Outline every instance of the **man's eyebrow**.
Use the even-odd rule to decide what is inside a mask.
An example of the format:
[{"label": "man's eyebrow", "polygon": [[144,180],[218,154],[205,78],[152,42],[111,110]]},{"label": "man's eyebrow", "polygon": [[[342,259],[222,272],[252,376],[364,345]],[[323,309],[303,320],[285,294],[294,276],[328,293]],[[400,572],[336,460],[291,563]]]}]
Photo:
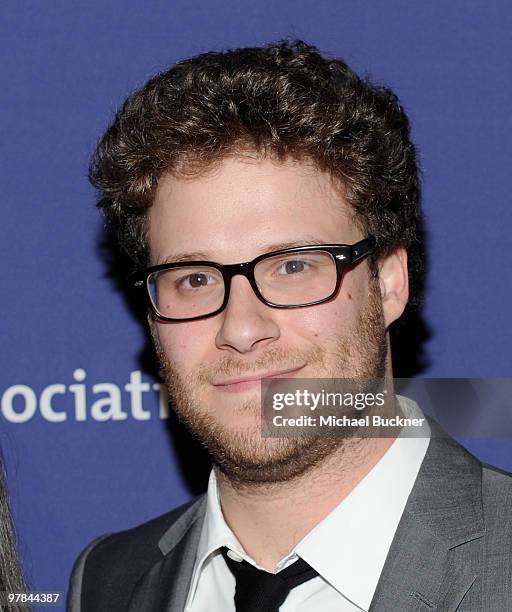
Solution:
[{"label": "man's eyebrow", "polygon": [[[276,243],[266,246],[255,256],[298,246],[330,244],[324,239],[320,239],[316,237],[306,236],[299,240]],[[204,251],[199,251],[187,252],[183,251],[171,254],[164,259],[162,263],[167,264],[182,262],[197,261],[217,261],[210,252]]]},{"label": "man's eyebrow", "polygon": [[162,263],[167,264],[182,262],[192,261],[199,260],[209,260],[207,253],[203,252],[177,252],[165,258]]}]

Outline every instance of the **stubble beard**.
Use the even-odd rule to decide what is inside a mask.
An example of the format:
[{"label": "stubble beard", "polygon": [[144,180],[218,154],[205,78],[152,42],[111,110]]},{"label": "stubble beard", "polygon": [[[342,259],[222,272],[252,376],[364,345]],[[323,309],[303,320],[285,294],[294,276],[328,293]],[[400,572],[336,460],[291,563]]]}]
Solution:
[{"label": "stubble beard", "polygon": [[[227,426],[216,417],[217,407],[199,398],[199,390],[209,385],[220,374],[231,376],[248,372],[248,364],[232,358],[222,361],[216,368],[204,367],[185,376],[170,362],[156,336],[153,332],[155,348],[161,367],[161,373],[167,387],[171,403],[179,419],[191,433],[207,450],[215,467],[235,486],[268,485],[290,482],[318,466],[336,453],[342,452],[354,441],[344,436],[313,436],[309,435],[280,438],[261,437],[261,401],[259,397],[251,396],[240,402],[230,421],[236,421],[237,415],[242,418],[251,417],[251,424],[242,430]],[[331,368],[325,366],[326,349],[316,345],[305,351],[294,351],[293,355],[281,349],[270,349],[251,365],[253,371],[286,369],[305,363],[318,369],[318,377],[373,380],[385,378],[387,349],[386,332],[378,283],[372,282],[367,303],[351,333],[340,333],[337,338]]]}]

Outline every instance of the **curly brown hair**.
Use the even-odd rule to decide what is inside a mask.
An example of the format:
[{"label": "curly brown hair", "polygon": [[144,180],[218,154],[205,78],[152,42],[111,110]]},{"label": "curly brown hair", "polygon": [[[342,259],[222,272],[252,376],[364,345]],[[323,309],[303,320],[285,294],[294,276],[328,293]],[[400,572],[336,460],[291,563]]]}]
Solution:
[{"label": "curly brown hair", "polygon": [[266,46],[205,53],[180,62],[153,77],[140,89],[128,97],[98,144],[90,165],[90,181],[100,191],[98,205],[103,211],[122,248],[136,265],[141,267],[147,265],[146,212],[151,205],[158,181],[163,173],[188,174],[201,171],[229,155],[248,148],[264,156],[270,155],[282,160],[288,157],[307,160],[339,182],[363,229],[377,238],[377,257],[401,243],[408,250],[411,291],[410,306],[419,302],[423,262],[419,182],[415,149],[410,139],[409,121],[395,94],[389,89],[359,77],[342,60],[324,58],[315,48],[301,41],[280,41]]}]

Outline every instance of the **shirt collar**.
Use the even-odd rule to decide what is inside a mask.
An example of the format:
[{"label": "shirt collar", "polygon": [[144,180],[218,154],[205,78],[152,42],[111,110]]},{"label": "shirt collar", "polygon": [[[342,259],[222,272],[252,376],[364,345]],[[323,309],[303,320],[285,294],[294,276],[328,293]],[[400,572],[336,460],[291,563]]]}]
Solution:
[{"label": "shirt collar", "polygon": [[254,564],[242,547],[235,535],[226,523],[222,513],[218,491],[216,477],[213,468],[210,473],[207,492],[206,511],[199,542],[186,609],[191,605],[196,591],[199,578],[204,566],[221,547],[226,546],[230,549],[237,552],[241,557]]},{"label": "shirt collar", "polygon": [[[423,427],[417,428],[411,434],[411,428],[404,428],[385,454],[371,470],[341,502],[297,544],[293,550],[276,565],[278,572],[300,556],[342,595],[364,610],[368,610],[396,530],[429,444],[430,428],[425,418]],[[254,565],[259,567],[247,554],[225,521],[221,509],[214,470],[210,474],[207,493],[206,512],[194,567],[188,601],[193,601],[199,577],[204,566],[221,547],[226,546]],[[397,396],[404,415],[413,418],[424,418],[423,413],[414,401],[401,396]]]}]

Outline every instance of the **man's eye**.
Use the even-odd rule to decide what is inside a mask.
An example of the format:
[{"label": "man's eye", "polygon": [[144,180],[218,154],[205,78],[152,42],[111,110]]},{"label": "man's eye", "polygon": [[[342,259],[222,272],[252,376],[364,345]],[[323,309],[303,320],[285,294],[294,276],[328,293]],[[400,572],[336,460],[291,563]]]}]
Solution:
[{"label": "man's eye", "polygon": [[189,274],[179,279],[177,283],[180,288],[191,289],[195,289],[206,286],[209,284],[212,284],[213,279],[211,276],[204,273],[192,273],[194,274]]},{"label": "man's eye", "polygon": [[278,269],[278,274],[289,275],[305,272],[309,270],[310,264],[303,260],[295,259],[297,260],[289,260],[281,264]]}]

